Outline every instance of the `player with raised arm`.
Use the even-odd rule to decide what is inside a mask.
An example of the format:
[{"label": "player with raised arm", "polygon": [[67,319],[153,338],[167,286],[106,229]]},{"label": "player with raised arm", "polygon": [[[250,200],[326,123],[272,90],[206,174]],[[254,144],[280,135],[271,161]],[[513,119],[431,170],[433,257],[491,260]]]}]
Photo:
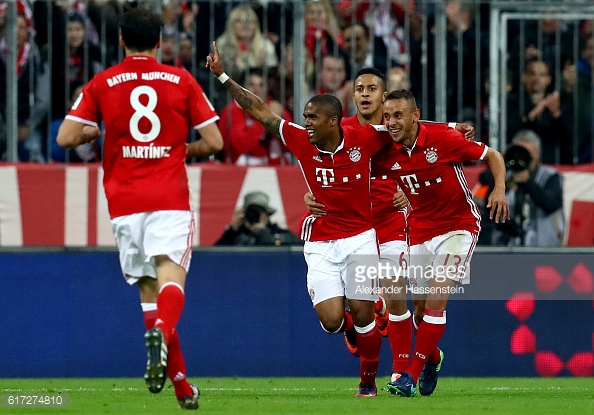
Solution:
[{"label": "player with raised arm", "polygon": [[417,381],[422,395],[433,394],[444,354],[434,352],[445,328],[447,300],[456,282],[465,284],[470,282],[469,267],[480,229],[481,214],[474,202],[463,173],[461,162],[473,160],[486,160],[495,178],[495,187],[489,198],[487,206],[491,209],[491,218],[497,222],[509,219],[509,209],[505,194],[505,166],[501,154],[481,143],[469,142],[458,132],[444,125],[419,123],[420,111],[417,107],[414,95],[405,89],[389,92],[386,98],[383,111],[384,123],[393,139],[394,143],[385,155],[382,173],[395,178],[406,196],[412,208],[408,215],[410,254],[409,277],[413,290],[427,293],[423,322],[419,325],[412,361],[406,369],[398,373],[395,379],[386,386],[390,392],[404,396],[412,396],[416,393]]},{"label": "player with raised arm", "polygon": [[[393,205],[394,194],[399,193],[404,203],[408,204],[393,178],[379,173],[378,167],[384,164],[385,152],[380,152],[371,159],[371,184],[372,216],[378,239],[381,260],[390,264],[392,270],[402,269],[400,275],[390,275],[380,280],[388,312],[381,298],[376,304],[376,324],[384,336],[388,336],[393,358],[392,381],[396,379],[396,374],[408,366],[412,342],[411,314],[408,308],[406,296],[406,268],[409,261],[407,236],[406,209],[396,209]],[[355,76],[353,97],[357,108],[357,114],[342,120],[342,126],[361,126],[369,124],[383,124],[383,102],[387,94],[385,75],[374,68],[363,68]],[[312,214],[322,216],[326,214],[323,204],[316,202],[311,194],[307,192],[305,199],[308,209]],[[423,319],[424,301],[425,296],[413,295],[415,315],[419,322]],[[468,124],[450,123],[449,126],[465,133],[465,137],[471,141],[474,137],[474,128]],[[344,332],[348,350],[353,354],[357,354],[356,340],[352,329]]]},{"label": "player with raised arm", "polygon": [[[190,206],[190,197],[185,161],[188,156],[207,156],[222,150],[223,140],[215,121],[219,118],[198,83],[187,71],[161,64],[156,59],[163,24],[160,17],[147,9],[139,7],[125,13],[120,22],[120,43],[126,54],[123,62],[96,75],[86,86],[59,129],[57,141],[60,146],[71,148],[95,140],[100,134],[98,124],[103,121],[105,128],[103,165],[104,177],[103,182],[123,273],[128,284],[137,284],[146,327],[145,342],[148,357],[145,378],[148,389],[153,393],[161,392],[168,375],[174,386],[175,394],[182,409],[198,409],[199,389],[187,381],[185,364],[176,327],[184,306],[184,286],[191,259],[195,218]],[[198,130],[202,138],[186,146],[186,141],[190,126]]]},{"label": "player with raised arm", "polygon": [[[376,379],[381,339],[374,317],[374,304],[378,293],[376,277],[365,278],[363,282],[357,282],[347,271],[347,267],[357,265],[357,256],[378,257],[376,237],[372,221],[369,188],[370,175],[369,164],[372,155],[392,142],[384,126],[368,126],[352,128],[341,128],[342,108],[339,100],[331,95],[316,95],[309,100],[304,108],[305,128],[284,120],[276,114],[258,97],[241,87],[224,73],[218,50],[213,41],[214,53],[207,57],[207,66],[238,102],[252,117],[264,125],[269,133],[278,136],[298,160],[309,189],[325,205],[329,215],[319,218],[306,213],[301,224],[301,238],[305,240],[304,255],[308,266],[307,288],[323,329],[333,334],[355,327],[360,362],[360,382],[357,397],[377,396]],[[344,311],[344,299],[345,295],[352,314],[351,319]]]}]

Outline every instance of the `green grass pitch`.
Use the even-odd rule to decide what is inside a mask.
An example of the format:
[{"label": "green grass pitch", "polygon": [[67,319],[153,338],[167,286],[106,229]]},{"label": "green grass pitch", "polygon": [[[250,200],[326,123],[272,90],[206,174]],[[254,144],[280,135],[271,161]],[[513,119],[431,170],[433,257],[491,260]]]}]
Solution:
[{"label": "green grass pitch", "polygon": [[[351,378],[193,378],[193,382],[201,388],[200,412],[207,414],[319,414],[327,415],[342,414],[454,414],[458,415],[473,414],[580,414],[594,414],[594,378],[441,378],[433,397],[404,398],[392,395],[382,388],[389,379],[380,378],[378,396],[374,398],[354,398],[359,379]],[[143,379],[0,379],[0,392],[3,398],[0,413],[62,414],[165,414],[181,412],[169,381],[161,394],[151,395],[145,387]],[[6,407],[6,394],[23,395],[47,394],[56,393],[68,394],[69,406],[64,408],[46,408]]]}]

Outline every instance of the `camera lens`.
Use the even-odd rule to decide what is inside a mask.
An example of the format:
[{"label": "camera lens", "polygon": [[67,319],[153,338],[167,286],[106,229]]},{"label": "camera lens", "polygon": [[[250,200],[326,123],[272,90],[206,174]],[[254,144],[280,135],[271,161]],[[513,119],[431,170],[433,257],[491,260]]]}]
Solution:
[{"label": "camera lens", "polygon": [[245,213],[245,218],[248,223],[253,224],[259,222],[260,220],[261,209],[258,207],[253,205],[249,205],[245,210],[244,215]]}]

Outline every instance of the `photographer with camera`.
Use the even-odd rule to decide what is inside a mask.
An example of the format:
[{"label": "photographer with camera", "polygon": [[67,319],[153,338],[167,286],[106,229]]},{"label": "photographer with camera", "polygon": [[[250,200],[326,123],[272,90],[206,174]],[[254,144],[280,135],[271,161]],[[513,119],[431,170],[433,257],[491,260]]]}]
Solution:
[{"label": "photographer with camera", "polygon": [[[506,195],[510,204],[511,221],[495,225],[492,231],[492,245],[544,247],[559,246],[563,243],[565,228],[565,220],[563,212],[563,183],[561,174],[555,169],[541,164],[541,141],[538,135],[530,130],[520,130],[514,137],[504,156],[507,172]],[[484,172],[480,179],[482,183],[489,181]]]},{"label": "photographer with camera", "polygon": [[270,216],[277,211],[269,205],[269,196],[259,190],[245,194],[243,207],[235,211],[234,215],[231,222],[225,229],[222,235],[215,244],[221,246],[269,246],[300,245],[304,243],[294,233],[287,229],[283,229],[276,224],[270,221]]}]

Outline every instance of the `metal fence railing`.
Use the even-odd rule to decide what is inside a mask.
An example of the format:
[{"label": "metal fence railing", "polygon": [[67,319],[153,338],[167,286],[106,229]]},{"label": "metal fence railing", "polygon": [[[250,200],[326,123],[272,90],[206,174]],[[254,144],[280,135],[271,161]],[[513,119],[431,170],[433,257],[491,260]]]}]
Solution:
[{"label": "metal fence railing", "polygon": [[[354,114],[350,82],[359,68],[372,65],[387,74],[389,88],[408,88],[414,92],[423,118],[439,121],[461,121],[475,124],[477,138],[502,151],[518,129],[535,129],[543,143],[543,160],[549,163],[578,164],[592,161],[594,83],[591,76],[594,65],[594,6],[589,1],[559,0],[520,2],[493,0],[340,1],[336,0],[234,1],[157,0],[138,2],[95,0],[88,1],[0,0],[0,161],[93,162],[100,160],[100,147],[63,151],[55,145],[55,134],[77,90],[96,73],[119,62],[124,54],[118,43],[118,19],[126,9],[139,4],[162,12],[164,24],[161,61],[185,68],[195,76],[218,112],[228,111],[231,98],[203,66],[213,39],[221,45],[229,74],[246,83],[257,74],[264,82],[262,94],[278,102],[298,123],[306,100],[315,93],[334,93],[342,99],[346,114]],[[226,149],[216,157],[222,162],[255,164],[271,162],[279,144],[262,137],[259,152],[239,160],[232,154],[232,137],[225,137]],[[290,157],[278,157],[276,163],[292,162]],[[199,139],[194,131],[187,140]]]}]

